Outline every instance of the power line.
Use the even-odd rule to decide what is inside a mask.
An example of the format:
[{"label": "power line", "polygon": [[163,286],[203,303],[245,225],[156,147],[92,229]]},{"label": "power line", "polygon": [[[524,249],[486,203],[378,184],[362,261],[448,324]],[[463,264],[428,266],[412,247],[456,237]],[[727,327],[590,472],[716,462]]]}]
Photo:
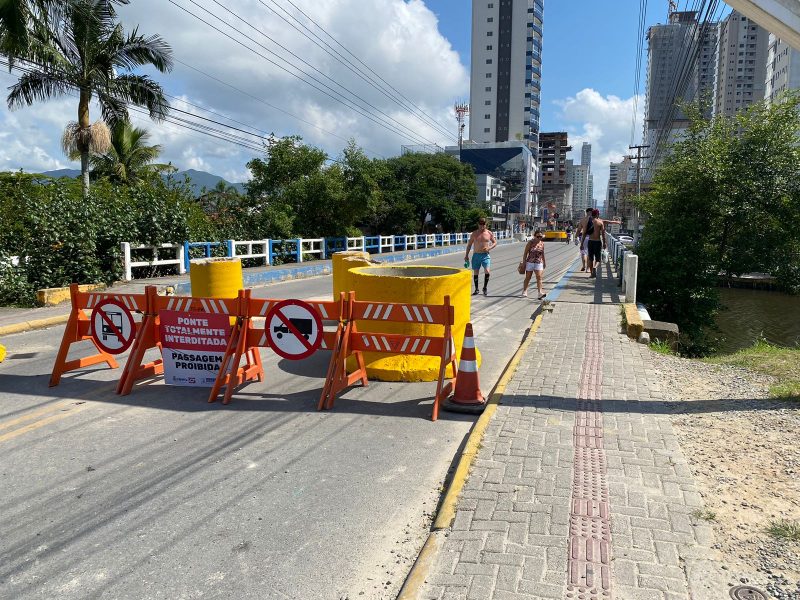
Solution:
[{"label": "power line", "polygon": [[[258,33],[303,64],[317,72],[336,86],[354,98],[401,127],[407,127],[379,108],[359,96],[352,91],[305,60],[277,41],[232,10],[223,5],[217,0],[211,0],[215,4]],[[288,60],[284,58],[248,37],[252,41],[292,67],[297,69],[305,75],[310,77],[315,80],[317,79]],[[193,0],[188,1],[204,10],[209,14],[214,15],[210,11],[199,5]],[[433,143],[433,141],[426,138],[418,132],[413,133],[429,143]],[[227,25],[237,31],[238,30],[229,24]]]},{"label": "power line", "polygon": [[637,53],[634,82],[634,88],[633,109],[630,145],[633,145],[636,128],[638,108],[638,103],[640,87],[641,71],[644,41],[645,27],[647,8],[647,0],[639,0],[639,15],[637,37]]},{"label": "power line", "polygon": [[[450,131],[389,83],[341,43],[325,29],[291,0],[286,0],[290,5],[321,31],[338,46],[364,67],[385,85],[381,85],[371,76],[326,42],[314,34],[312,30],[274,0],[269,1],[314,37],[308,35],[272,8],[266,5],[264,0],[257,0],[265,7],[311,41],[376,89],[405,109],[410,111],[424,123],[437,129],[449,138],[454,139]],[[405,104],[397,98],[404,100]],[[386,90],[391,90],[394,94]]]},{"label": "power line", "polygon": [[[345,98],[341,98],[332,88],[312,77],[311,78],[323,87],[319,87],[271,59],[267,56],[248,46],[242,42],[178,3],[174,0],[167,0],[172,4],[223,35],[237,44],[254,53],[273,65],[334,100],[340,103],[391,132],[416,143],[421,143],[421,140],[390,125],[377,119],[372,115]],[[253,40],[232,26],[228,25],[232,29],[247,39]],[[329,88],[330,92],[321,88]],[[188,0],[194,4],[194,0]],[[218,17],[207,11],[213,16]]]}]

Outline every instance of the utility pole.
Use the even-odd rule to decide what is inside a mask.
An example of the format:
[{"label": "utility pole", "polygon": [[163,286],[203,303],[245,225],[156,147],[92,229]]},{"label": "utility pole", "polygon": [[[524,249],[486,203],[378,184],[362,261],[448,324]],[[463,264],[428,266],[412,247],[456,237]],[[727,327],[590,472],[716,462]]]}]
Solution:
[{"label": "utility pole", "polygon": [[637,157],[630,156],[627,158],[637,158],[637,204],[634,208],[633,215],[633,231],[634,247],[638,244],[639,238],[639,210],[638,203],[641,197],[641,161],[645,158],[649,158],[649,156],[642,156],[642,149],[649,148],[649,145],[633,145],[628,147],[631,149],[637,149]]},{"label": "utility pole", "polygon": [[458,125],[458,136],[459,158],[459,161],[461,153],[463,140],[463,131],[465,127],[465,117],[470,113],[469,104],[456,102],[454,108]]}]

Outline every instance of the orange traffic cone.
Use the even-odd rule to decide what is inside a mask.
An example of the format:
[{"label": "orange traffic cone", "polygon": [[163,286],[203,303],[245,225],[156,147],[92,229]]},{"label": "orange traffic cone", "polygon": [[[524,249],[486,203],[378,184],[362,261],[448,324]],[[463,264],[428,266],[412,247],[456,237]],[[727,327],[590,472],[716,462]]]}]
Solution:
[{"label": "orange traffic cone", "polygon": [[455,387],[454,394],[442,404],[442,408],[454,412],[479,413],[483,411],[486,401],[480,389],[479,377],[472,324],[467,322]]}]

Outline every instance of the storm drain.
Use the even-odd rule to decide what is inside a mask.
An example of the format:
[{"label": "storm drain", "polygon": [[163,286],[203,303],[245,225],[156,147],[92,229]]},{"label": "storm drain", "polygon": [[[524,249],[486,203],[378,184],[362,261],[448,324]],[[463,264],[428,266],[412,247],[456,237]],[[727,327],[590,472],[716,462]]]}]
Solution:
[{"label": "storm drain", "polygon": [[754,587],[745,585],[746,586],[737,586],[730,589],[730,597],[734,600],[768,600],[768,597],[766,593]]}]

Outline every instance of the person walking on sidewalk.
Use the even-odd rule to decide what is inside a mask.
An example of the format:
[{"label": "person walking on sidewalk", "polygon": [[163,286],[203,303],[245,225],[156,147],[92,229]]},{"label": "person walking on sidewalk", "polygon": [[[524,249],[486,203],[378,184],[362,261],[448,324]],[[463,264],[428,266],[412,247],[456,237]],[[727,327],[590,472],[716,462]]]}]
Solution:
[{"label": "person walking on sidewalk", "polygon": [[522,260],[525,264],[525,277],[523,287],[522,296],[527,298],[529,284],[532,274],[535,274],[538,293],[538,299],[541,300],[547,295],[543,290],[543,275],[546,264],[543,235],[541,231],[537,230],[534,235],[533,239],[528,241],[525,247]]},{"label": "person walking on sidewalk", "polygon": [[481,217],[478,222],[478,229],[472,232],[466,248],[465,259],[465,264],[469,259],[470,250],[474,247],[474,253],[472,257],[471,265],[473,272],[473,279],[475,288],[473,295],[479,294],[479,277],[481,266],[484,270],[483,294],[486,296],[488,292],[488,283],[490,276],[490,251],[496,247],[497,243],[495,236],[486,226],[486,219]]},{"label": "person walking on sidewalk", "polygon": [[605,223],[599,217],[599,210],[594,209],[586,227],[592,231],[588,235],[588,258],[590,269],[590,273],[589,277],[596,278],[596,272],[602,261],[602,250],[606,249]]},{"label": "person walking on sidewalk", "polygon": [[582,263],[581,272],[586,271],[588,268],[587,254],[588,256],[588,236],[586,232],[587,226],[592,214],[592,208],[586,208],[586,213],[577,226],[576,235],[576,243],[579,243]]}]

